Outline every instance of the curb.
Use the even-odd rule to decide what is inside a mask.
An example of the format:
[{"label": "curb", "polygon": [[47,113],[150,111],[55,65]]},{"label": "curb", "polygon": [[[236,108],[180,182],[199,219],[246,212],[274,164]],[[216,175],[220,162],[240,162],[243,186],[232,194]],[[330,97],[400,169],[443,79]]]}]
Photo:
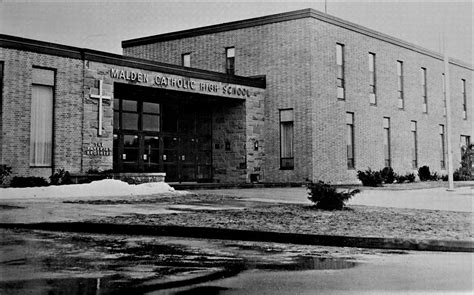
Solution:
[{"label": "curb", "polygon": [[337,236],[309,234],[287,233],[246,230],[200,227],[170,226],[157,226],[153,225],[96,223],[82,222],[58,222],[56,223],[0,223],[0,228],[13,229],[32,229],[54,231],[83,233],[106,234],[141,235],[152,236],[167,236],[197,238],[252,241],[284,243],[344,247],[370,248],[385,249],[429,251],[460,252],[474,252],[474,241],[436,240],[426,240],[391,238],[363,237]]}]

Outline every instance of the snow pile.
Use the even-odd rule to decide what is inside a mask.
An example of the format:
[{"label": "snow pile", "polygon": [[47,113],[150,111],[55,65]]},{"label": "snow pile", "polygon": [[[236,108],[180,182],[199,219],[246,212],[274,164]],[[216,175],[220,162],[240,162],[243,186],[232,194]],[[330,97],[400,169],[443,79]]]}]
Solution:
[{"label": "snow pile", "polygon": [[22,188],[0,188],[0,199],[33,198],[59,198],[82,197],[110,197],[127,196],[150,195],[165,193],[171,193],[180,194],[185,193],[176,191],[166,183],[163,182],[147,183],[136,185],[130,185],[119,180],[109,179],[103,179],[105,180],[96,181],[86,184],[78,184],[57,186]]}]

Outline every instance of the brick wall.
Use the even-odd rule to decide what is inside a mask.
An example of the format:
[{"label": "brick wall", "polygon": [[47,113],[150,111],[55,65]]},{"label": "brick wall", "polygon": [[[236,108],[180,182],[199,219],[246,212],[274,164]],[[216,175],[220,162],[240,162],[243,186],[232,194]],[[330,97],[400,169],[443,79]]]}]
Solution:
[{"label": "brick wall", "polygon": [[[418,121],[418,166],[428,165],[434,172],[447,173],[440,166],[440,147],[439,124],[446,125],[443,113],[443,101],[441,83],[441,74],[444,70],[442,61],[430,56],[312,18],[282,22],[126,48],[123,54],[177,64],[181,64],[181,54],[191,52],[191,67],[225,72],[225,48],[234,46],[236,50],[236,74],[246,76],[267,75],[267,87],[265,98],[264,153],[264,180],[269,182],[282,181],[302,181],[306,178],[314,180],[320,179],[337,183],[357,182],[356,173],[357,169],[379,169],[384,166],[382,117],[389,117],[391,125],[391,148],[392,166],[397,173],[411,172],[411,141],[410,120]],[[450,64],[451,79],[454,167],[457,168],[460,160],[459,138],[460,134],[473,136],[472,125],[472,71],[462,67]],[[295,113],[295,170],[279,170],[279,133],[278,110],[282,108],[293,108]],[[345,67],[346,99],[342,101],[336,98],[336,76],[335,47],[337,42],[345,44]],[[355,169],[347,169],[345,112],[353,112],[355,120]],[[376,53],[377,106],[369,106],[369,97],[368,52]],[[405,108],[401,111],[397,106],[397,79],[396,60],[404,61],[404,76]],[[427,68],[428,98],[428,114],[422,113],[421,67]],[[468,106],[468,120],[462,120],[460,79],[466,79]]]},{"label": "brick wall", "polygon": [[[82,102],[82,81],[83,63],[79,60],[10,49],[0,48],[0,60],[4,62],[3,108],[2,127],[2,157],[3,163],[13,167],[13,174],[25,176],[29,175],[49,177],[54,169],[63,168],[72,172],[79,172],[81,165],[82,115],[83,111]],[[31,90],[33,66],[50,68],[56,70],[56,83],[54,95],[54,142],[53,167],[49,168],[29,168]]]}]

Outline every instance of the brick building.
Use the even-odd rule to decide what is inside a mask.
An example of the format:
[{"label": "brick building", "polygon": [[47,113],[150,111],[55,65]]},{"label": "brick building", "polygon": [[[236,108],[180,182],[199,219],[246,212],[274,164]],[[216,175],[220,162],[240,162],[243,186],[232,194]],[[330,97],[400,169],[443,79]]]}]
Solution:
[{"label": "brick building", "polygon": [[[446,174],[446,113],[443,78],[444,67],[441,55],[406,42],[313,10],[309,9],[124,41],[124,56],[0,35],[0,55],[2,94],[0,162],[11,165],[15,174],[49,176],[53,170],[61,167],[78,174],[97,169],[112,169],[118,172],[167,172],[167,181],[262,182],[302,182],[306,180],[327,180],[337,183],[354,183],[357,169],[392,167],[398,173],[410,172],[425,164],[440,174]],[[461,147],[469,143],[473,134],[472,65],[451,59],[449,64],[451,92],[452,136],[454,163],[456,169],[461,158]],[[50,127],[45,134],[36,122],[44,122]],[[44,109],[50,110],[48,119],[41,115]]]}]

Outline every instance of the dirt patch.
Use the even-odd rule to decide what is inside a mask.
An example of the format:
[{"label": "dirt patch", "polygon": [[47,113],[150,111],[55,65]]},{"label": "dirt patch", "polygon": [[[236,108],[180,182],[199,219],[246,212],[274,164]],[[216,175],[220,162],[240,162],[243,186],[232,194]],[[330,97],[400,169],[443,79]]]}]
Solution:
[{"label": "dirt patch", "polygon": [[469,240],[473,240],[473,213],[428,210],[404,209],[360,206],[351,206],[350,210],[336,211],[327,211],[317,210],[311,206],[298,204],[263,205],[251,207],[240,210],[196,210],[190,213],[149,215],[136,214],[128,216],[110,217],[93,220],[95,222],[102,222],[122,224],[146,224],[192,226],[210,227],[249,230],[301,233],[363,237],[373,237],[417,239]]}]

